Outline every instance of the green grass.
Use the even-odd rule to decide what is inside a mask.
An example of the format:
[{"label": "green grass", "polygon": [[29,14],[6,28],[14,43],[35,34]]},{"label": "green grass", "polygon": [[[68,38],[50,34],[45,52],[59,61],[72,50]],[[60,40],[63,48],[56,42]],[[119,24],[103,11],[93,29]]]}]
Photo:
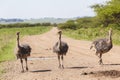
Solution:
[{"label": "green grass", "polygon": [[[96,27],[98,28],[82,28],[75,30],[69,30],[71,29],[64,30],[64,34],[69,37],[80,40],[88,40],[92,41],[100,38],[104,38],[107,37],[108,33],[108,31],[110,28],[109,27],[105,28],[101,27]],[[120,45],[120,29],[116,28],[111,28],[113,29],[112,40],[113,38],[113,43],[117,45]]]},{"label": "green grass", "polygon": [[22,28],[6,28],[0,29],[0,62],[1,62],[14,59],[15,58],[14,54],[14,50],[16,41],[16,32],[20,31],[21,32],[21,36],[27,35],[31,35],[40,34],[45,32],[51,29],[51,27],[37,26],[36,27],[32,27]]}]

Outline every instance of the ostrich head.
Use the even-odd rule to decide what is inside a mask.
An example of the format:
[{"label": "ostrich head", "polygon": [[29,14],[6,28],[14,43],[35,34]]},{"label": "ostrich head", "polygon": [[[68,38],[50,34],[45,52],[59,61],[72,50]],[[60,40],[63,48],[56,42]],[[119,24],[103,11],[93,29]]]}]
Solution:
[{"label": "ostrich head", "polygon": [[62,33],[61,29],[59,32],[58,30],[58,34],[62,34]]},{"label": "ostrich head", "polygon": [[17,32],[16,35],[19,35],[20,33],[21,32]]}]

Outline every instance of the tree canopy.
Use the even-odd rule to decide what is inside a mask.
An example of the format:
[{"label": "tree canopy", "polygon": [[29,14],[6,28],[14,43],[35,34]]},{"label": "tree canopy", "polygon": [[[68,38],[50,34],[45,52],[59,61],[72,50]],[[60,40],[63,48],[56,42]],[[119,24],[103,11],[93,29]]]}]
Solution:
[{"label": "tree canopy", "polygon": [[106,4],[98,4],[91,6],[93,8],[97,15],[96,16],[99,20],[100,22],[104,24],[104,26],[108,26],[110,24],[115,24],[113,23],[120,25],[120,0],[113,0],[106,2]]}]

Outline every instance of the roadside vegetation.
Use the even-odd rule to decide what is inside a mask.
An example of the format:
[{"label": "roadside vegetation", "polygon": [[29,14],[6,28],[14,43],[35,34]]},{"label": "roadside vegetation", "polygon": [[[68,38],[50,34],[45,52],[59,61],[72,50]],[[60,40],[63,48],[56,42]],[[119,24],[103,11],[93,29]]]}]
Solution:
[{"label": "roadside vegetation", "polygon": [[96,4],[91,6],[91,8],[93,8],[96,13],[96,16],[94,17],[87,17],[79,18],[75,20],[70,20],[65,23],[62,23],[58,25],[59,28],[63,30],[64,30],[64,34],[70,37],[77,39],[93,40],[103,37],[106,37],[108,33],[108,31],[111,27],[113,31],[112,39],[113,37],[113,43],[117,45],[120,45],[120,35],[119,37],[120,31],[120,7],[119,3],[120,5],[120,0],[112,0],[107,2],[105,3],[107,4]]}]

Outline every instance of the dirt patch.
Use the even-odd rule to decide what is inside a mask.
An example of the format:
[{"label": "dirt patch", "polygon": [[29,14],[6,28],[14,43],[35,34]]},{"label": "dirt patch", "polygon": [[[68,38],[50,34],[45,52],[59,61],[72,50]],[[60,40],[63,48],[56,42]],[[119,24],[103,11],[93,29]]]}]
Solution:
[{"label": "dirt patch", "polygon": [[93,75],[95,77],[103,77],[101,76],[107,77],[116,78],[120,77],[120,71],[115,70],[112,70],[108,71],[103,71],[93,72],[87,73],[85,72],[81,74],[84,75]]}]

